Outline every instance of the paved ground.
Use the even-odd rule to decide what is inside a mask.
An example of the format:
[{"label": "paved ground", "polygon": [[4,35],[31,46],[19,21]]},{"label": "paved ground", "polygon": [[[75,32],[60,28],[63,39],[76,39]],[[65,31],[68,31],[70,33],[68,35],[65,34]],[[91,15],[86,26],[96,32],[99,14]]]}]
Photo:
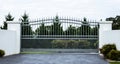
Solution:
[{"label": "paved ground", "polygon": [[97,54],[84,54],[70,53],[58,53],[54,54],[20,54],[11,56],[3,57],[5,58],[0,58],[0,64],[108,64],[108,62],[106,61],[101,57]]}]

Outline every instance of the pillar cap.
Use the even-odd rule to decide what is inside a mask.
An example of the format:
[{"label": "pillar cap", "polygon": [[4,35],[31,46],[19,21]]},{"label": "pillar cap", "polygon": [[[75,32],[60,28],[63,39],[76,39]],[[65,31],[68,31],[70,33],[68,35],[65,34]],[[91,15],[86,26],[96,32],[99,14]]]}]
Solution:
[{"label": "pillar cap", "polygon": [[8,24],[21,24],[20,20],[19,22],[15,21],[14,21],[4,21]]}]

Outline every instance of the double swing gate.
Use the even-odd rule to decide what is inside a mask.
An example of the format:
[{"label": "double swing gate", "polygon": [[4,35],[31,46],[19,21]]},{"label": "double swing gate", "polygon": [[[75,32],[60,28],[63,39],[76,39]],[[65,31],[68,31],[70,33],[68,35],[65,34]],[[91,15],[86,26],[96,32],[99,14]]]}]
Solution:
[{"label": "double swing gate", "polygon": [[21,26],[21,48],[44,48],[61,49],[97,49],[98,47],[99,27],[99,23],[94,21],[88,21],[85,17],[83,20],[70,18],[65,18],[56,16],[51,18],[46,18],[34,21],[22,21]]}]

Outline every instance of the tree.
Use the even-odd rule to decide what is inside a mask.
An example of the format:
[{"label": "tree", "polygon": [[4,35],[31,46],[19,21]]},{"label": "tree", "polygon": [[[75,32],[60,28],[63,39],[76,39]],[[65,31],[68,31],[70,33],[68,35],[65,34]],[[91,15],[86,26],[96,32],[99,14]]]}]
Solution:
[{"label": "tree", "polygon": [[43,22],[40,27],[39,25],[39,29],[38,27],[35,31],[37,35],[47,35],[48,33],[48,32],[45,25],[44,24]]},{"label": "tree", "polygon": [[120,16],[116,16],[115,18],[113,17],[106,18],[106,21],[113,21],[112,25],[112,29],[115,30],[120,29]]},{"label": "tree", "polygon": [[2,26],[0,26],[0,29],[2,29]]},{"label": "tree", "polygon": [[5,16],[5,20],[6,20],[5,22],[4,20],[4,24],[2,28],[3,29],[7,29],[7,24],[6,21],[11,21],[15,20],[14,19],[14,17],[12,17],[12,16],[9,12],[8,15]]},{"label": "tree", "polygon": [[91,31],[91,27],[90,27],[89,23],[88,23],[86,18],[85,17],[80,27],[77,28],[78,34],[81,35],[89,35]]},{"label": "tree", "polygon": [[66,35],[76,35],[77,34],[76,27],[73,27],[71,24],[65,32]]},{"label": "tree", "polygon": [[22,23],[21,25],[22,25],[21,29],[22,33],[21,31],[22,35],[32,35],[33,33],[32,29],[29,23],[29,17],[25,12],[24,14],[21,18],[20,21],[21,19]]},{"label": "tree", "polygon": [[91,31],[91,35],[98,35],[98,26],[96,26],[92,28]]},{"label": "tree", "polygon": [[60,24],[59,17],[57,15],[53,21],[53,25],[51,25],[51,29],[50,34],[53,35],[59,35],[63,34],[63,28],[61,26],[61,22]]}]

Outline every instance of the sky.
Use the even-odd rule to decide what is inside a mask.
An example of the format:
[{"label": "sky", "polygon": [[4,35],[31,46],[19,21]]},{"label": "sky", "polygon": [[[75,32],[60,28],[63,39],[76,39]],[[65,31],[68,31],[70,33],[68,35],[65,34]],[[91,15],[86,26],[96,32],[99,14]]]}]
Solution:
[{"label": "sky", "polygon": [[120,15],[120,0],[0,0],[0,24],[2,24],[5,20],[5,16],[9,13],[11,13],[12,16],[15,17],[14,21],[19,21],[19,19],[24,13],[25,11],[28,14],[30,19],[32,20],[40,18],[47,17],[56,16],[56,14],[60,16],[66,17],[66,16],[78,18],[82,18],[85,17],[89,19],[99,21],[101,19],[105,20],[105,18],[111,17],[115,17],[116,15]]}]

